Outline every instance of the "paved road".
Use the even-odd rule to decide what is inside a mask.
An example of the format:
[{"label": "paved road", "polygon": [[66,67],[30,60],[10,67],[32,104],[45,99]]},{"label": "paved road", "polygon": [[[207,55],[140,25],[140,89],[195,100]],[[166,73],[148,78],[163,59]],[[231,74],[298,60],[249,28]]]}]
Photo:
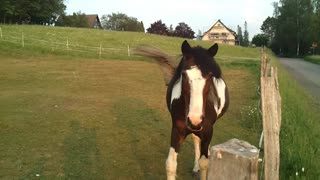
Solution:
[{"label": "paved road", "polygon": [[316,103],[320,103],[320,65],[318,65],[301,60],[303,59],[289,58],[279,58],[280,62],[292,75],[292,76],[316,98]]}]

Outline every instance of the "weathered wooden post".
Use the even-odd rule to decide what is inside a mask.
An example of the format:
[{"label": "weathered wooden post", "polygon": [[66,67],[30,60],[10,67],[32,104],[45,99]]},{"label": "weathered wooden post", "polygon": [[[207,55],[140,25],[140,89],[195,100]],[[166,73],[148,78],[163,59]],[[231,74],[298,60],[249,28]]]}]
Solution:
[{"label": "weathered wooden post", "polygon": [[232,139],[224,143],[213,146],[210,151],[208,174],[207,179],[210,180],[258,180],[258,171],[259,149],[245,141],[236,139]]},{"label": "weathered wooden post", "polygon": [[279,180],[280,153],[280,147],[279,138],[281,122],[281,97],[279,91],[277,75],[277,69],[272,68],[268,60],[264,51],[262,54],[261,73],[261,90],[262,114],[263,124],[264,146],[264,168],[265,180]]}]

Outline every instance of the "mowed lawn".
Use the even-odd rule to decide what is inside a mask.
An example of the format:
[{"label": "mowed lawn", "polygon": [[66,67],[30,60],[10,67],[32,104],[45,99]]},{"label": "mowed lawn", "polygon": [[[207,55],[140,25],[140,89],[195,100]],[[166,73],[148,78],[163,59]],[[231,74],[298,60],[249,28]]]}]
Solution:
[{"label": "mowed lawn", "polygon": [[[0,58],[0,171],[0,179],[147,179],[165,179],[165,162],[169,148],[171,121],[166,108],[165,99],[166,88],[157,65],[150,61],[77,59],[70,60],[53,56],[43,58],[31,56],[27,58],[4,56]],[[259,83],[259,62],[251,60],[240,62],[236,59],[232,61],[217,60],[222,64],[224,77],[229,87],[231,98],[231,103],[228,113],[214,125],[214,135],[211,145],[217,144],[232,138],[237,138],[245,140],[257,146],[261,129],[261,122],[257,110],[259,96],[257,90]],[[184,144],[181,152],[178,157],[178,179],[192,179],[191,173],[193,165],[193,145],[190,136]]]}]

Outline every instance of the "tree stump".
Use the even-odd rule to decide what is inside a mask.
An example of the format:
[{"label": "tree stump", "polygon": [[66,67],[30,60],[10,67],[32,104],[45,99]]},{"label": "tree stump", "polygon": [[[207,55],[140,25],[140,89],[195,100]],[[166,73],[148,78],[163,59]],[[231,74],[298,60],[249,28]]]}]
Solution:
[{"label": "tree stump", "polygon": [[258,171],[259,149],[245,141],[240,140],[236,139],[231,139],[225,143],[213,146],[210,150],[208,173],[207,179],[210,180],[258,180]]}]

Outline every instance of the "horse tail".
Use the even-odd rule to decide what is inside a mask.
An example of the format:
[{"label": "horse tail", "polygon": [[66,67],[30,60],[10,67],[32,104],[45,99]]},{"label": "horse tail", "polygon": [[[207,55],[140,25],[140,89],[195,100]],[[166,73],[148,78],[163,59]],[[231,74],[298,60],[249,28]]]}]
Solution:
[{"label": "horse tail", "polygon": [[148,45],[142,45],[137,47],[133,50],[134,54],[143,56],[151,58],[156,61],[159,66],[160,70],[161,69],[164,79],[166,86],[167,84],[167,87],[171,80],[174,75],[176,67],[175,66],[173,60],[174,59],[160,49],[156,47]]}]

